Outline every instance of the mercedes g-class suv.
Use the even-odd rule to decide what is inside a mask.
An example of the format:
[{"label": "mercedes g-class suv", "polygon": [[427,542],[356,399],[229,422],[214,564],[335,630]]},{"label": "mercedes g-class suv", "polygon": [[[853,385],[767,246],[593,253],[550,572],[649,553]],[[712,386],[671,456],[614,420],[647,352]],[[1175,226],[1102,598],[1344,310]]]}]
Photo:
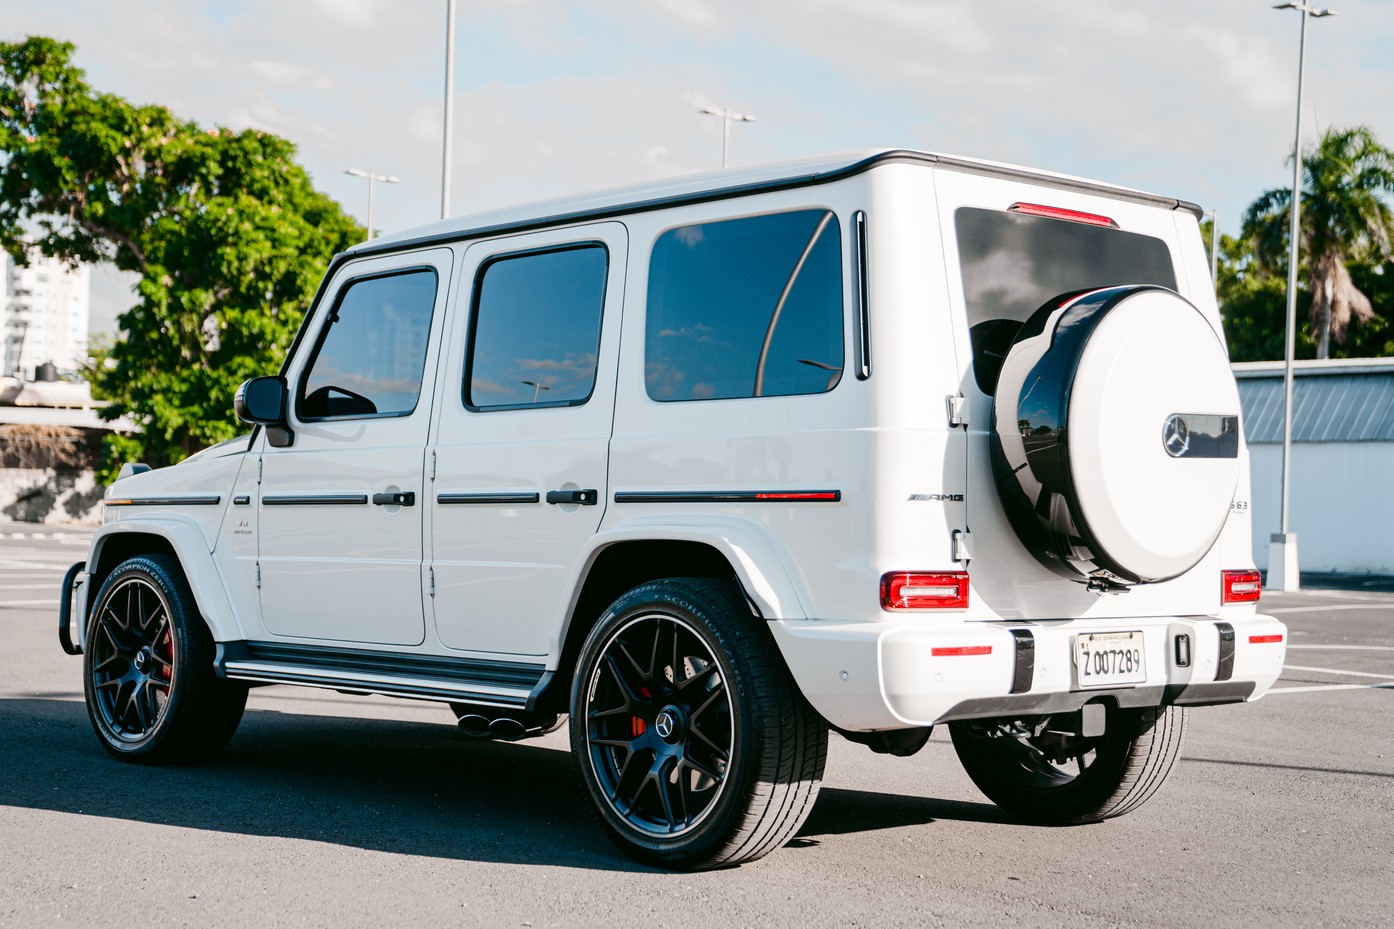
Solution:
[{"label": "mercedes g-class suv", "polygon": [[629,855],[671,868],[707,868],[756,859],[788,841],[811,810],[824,768],[829,729],[880,752],[909,756],[943,723],[968,773],[989,798],[1019,818],[1052,824],[1094,821],[1131,811],[1155,793],[1179,757],[1188,707],[1257,700],[1282,669],[1286,627],[1256,612],[1260,581],[1250,554],[1248,451],[1194,204],[1077,178],[917,151],[880,151],[693,176],[438,223],[363,243],[336,257],[278,374],[246,381],[235,406],[253,432],[158,471],[134,465],[105,492],[106,522],[65,582],[59,639],[82,660],[87,705],[97,737],[116,757],[153,763],[205,758],[233,736],[251,685],[291,684],[443,702],[470,736],[511,740],[548,733],[567,719],[578,775],[601,828]]}]

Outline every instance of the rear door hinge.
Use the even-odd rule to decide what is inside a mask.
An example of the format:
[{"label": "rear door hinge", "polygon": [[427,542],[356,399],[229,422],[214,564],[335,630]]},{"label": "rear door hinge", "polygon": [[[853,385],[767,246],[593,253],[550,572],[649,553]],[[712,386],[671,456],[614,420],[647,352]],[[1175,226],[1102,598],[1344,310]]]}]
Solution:
[{"label": "rear door hinge", "polygon": [[430,460],[429,477],[432,482],[436,479],[437,469],[437,454],[435,450],[432,450]]},{"label": "rear door hinge", "polygon": [[258,590],[262,587],[262,577],[260,564],[259,561],[255,563],[255,585]]},{"label": "rear door hinge", "polygon": [[967,426],[969,422],[967,399],[961,394],[946,396],[949,426],[953,427]]},{"label": "rear door hinge", "polygon": [[971,533],[967,530],[956,530],[952,534],[952,560],[966,566],[971,558]]},{"label": "rear door hinge", "polygon": [[257,482],[258,484],[262,483],[263,470],[264,462],[264,458],[258,456],[257,463]]},{"label": "rear door hinge", "polygon": [[431,567],[428,570],[428,593],[430,597],[434,598],[436,594],[436,587],[434,569],[435,568]]}]

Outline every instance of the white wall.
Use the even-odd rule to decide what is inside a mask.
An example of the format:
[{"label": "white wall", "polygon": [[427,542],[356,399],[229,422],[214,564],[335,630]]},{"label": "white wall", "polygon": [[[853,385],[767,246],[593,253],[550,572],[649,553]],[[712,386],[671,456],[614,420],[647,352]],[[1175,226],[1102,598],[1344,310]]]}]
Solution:
[{"label": "white wall", "polygon": [[[1289,528],[1297,534],[1301,571],[1394,575],[1394,443],[1383,442],[1331,443],[1293,443]],[[1251,459],[1253,548],[1256,565],[1267,569],[1269,535],[1280,530],[1281,444],[1249,445]]]}]

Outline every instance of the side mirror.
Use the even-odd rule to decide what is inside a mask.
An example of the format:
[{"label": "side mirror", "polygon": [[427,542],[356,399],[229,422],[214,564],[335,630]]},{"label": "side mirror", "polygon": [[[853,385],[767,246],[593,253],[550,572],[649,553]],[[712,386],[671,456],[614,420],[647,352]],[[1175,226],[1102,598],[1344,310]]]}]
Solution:
[{"label": "side mirror", "polygon": [[280,425],[284,422],[287,391],[286,381],[278,376],[266,376],[248,379],[237,390],[234,400],[235,413],[242,422],[255,425]]},{"label": "side mirror", "polygon": [[294,436],[287,423],[288,385],[282,376],[265,376],[248,379],[238,389],[234,398],[234,411],[241,422],[266,427],[268,440],[274,447],[284,447],[292,444]]}]

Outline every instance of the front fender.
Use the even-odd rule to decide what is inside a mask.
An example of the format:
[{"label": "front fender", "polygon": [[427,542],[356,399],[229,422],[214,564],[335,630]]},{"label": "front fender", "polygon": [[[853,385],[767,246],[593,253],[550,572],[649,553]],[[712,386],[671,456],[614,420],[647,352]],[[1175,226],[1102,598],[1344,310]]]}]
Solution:
[{"label": "front fender", "polygon": [[241,639],[242,635],[223,579],[214,562],[203,524],[196,519],[176,513],[159,513],[124,519],[104,525],[94,537],[87,562],[89,582],[79,588],[75,617],[78,623],[78,642],[84,642],[90,606],[95,606],[95,590],[120,560],[133,555],[157,551],[171,551],[177,558],[215,642]]}]

